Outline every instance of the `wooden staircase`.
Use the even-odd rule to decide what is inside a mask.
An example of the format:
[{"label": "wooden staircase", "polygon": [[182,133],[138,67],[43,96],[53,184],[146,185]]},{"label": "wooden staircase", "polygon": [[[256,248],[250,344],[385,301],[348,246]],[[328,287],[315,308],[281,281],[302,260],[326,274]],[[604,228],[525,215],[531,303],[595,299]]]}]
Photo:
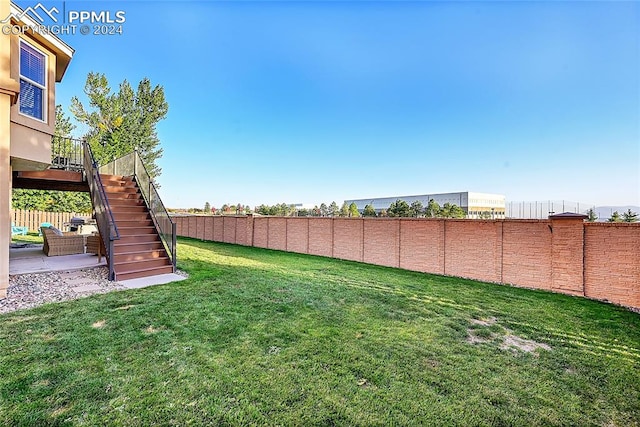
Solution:
[{"label": "wooden staircase", "polygon": [[100,174],[100,177],[121,239],[114,240],[114,247],[113,262],[116,281],[145,277],[174,272],[172,262],[166,251],[136,182],[130,177]]}]

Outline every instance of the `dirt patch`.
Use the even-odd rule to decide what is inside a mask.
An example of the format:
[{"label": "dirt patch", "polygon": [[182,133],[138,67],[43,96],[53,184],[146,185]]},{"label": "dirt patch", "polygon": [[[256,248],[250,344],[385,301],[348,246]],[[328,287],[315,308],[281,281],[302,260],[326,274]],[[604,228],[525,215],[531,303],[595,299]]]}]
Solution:
[{"label": "dirt patch", "polygon": [[531,353],[540,348],[548,351],[552,348],[546,344],[537,342],[532,340],[528,340],[520,337],[516,335],[507,335],[503,337],[503,341],[499,348],[504,350],[519,351]]},{"label": "dirt patch", "polygon": [[484,326],[490,326],[496,323],[497,322],[497,318],[493,317],[491,317],[487,319],[471,319],[470,322],[477,325]]},{"label": "dirt patch", "polygon": [[92,327],[98,329],[104,327],[105,323],[106,325],[106,320],[99,320],[101,321],[97,321],[92,324]]},{"label": "dirt patch", "polygon": [[467,335],[466,342],[473,344],[489,343],[497,345],[501,349],[506,351],[530,353],[534,353],[536,350],[541,349],[549,351],[552,349],[549,345],[517,336],[509,329],[498,324],[498,319],[494,317],[484,319],[470,319],[471,327],[467,329]]},{"label": "dirt patch", "polygon": [[154,325],[149,325],[144,331],[145,333],[150,334],[154,334],[160,331],[163,328],[156,328],[152,326]]},{"label": "dirt patch", "polygon": [[467,331],[468,335],[466,341],[471,344],[475,344],[484,343],[491,341],[492,340],[481,337],[477,336],[472,329],[468,329]]}]

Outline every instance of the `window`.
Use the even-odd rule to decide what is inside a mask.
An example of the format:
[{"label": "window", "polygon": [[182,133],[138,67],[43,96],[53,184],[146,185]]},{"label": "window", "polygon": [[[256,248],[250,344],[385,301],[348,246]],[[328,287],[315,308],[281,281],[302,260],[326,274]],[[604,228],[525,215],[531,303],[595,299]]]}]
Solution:
[{"label": "window", "polygon": [[46,87],[46,56],[41,52],[25,42],[21,40],[20,45],[20,84],[19,107],[22,114],[44,121],[45,117]]}]

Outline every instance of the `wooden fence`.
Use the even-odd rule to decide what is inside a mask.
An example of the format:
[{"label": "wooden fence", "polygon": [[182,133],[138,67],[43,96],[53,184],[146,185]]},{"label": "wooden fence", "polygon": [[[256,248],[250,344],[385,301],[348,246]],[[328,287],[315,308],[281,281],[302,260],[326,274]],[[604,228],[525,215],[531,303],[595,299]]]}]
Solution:
[{"label": "wooden fence", "polygon": [[29,227],[28,228],[30,232],[36,232],[39,230],[40,224],[47,222],[51,224],[58,229],[62,229],[64,223],[69,222],[72,217],[77,216],[86,216],[90,214],[65,213],[22,210],[11,210],[11,219],[12,225]]}]

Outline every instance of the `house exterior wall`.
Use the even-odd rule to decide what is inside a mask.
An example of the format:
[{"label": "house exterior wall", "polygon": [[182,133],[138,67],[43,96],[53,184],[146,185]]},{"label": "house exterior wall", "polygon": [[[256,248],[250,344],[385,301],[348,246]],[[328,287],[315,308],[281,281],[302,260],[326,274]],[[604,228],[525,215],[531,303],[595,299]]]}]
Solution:
[{"label": "house exterior wall", "polygon": [[[11,78],[11,42],[9,37],[0,37],[0,298],[4,298],[7,292],[9,272],[9,244],[11,240],[10,215],[11,188],[12,172],[10,158],[11,141],[10,136],[10,124],[11,105],[15,102],[19,88],[19,84]],[[7,16],[10,12],[10,4],[6,2],[0,2],[0,16]]]},{"label": "house exterior wall", "polygon": [[44,170],[51,162],[51,137],[55,129],[55,107],[56,55],[36,40],[26,34],[19,36],[15,35],[5,36],[10,38],[11,54],[11,78],[16,81],[20,80],[19,68],[20,46],[20,39],[30,44],[46,55],[46,78],[47,104],[45,114],[45,121],[38,120],[20,113],[19,103],[14,104],[11,108],[11,151],[12,163],[14,170]]},{"label": "house exterior wall", "polygon": [[[30,32],[18,35],[0,34],[0,298],[5,298],[9,275],[9,248],[11,240],[10,215],[11,201],[12,171],[45,169],[51,163],[51,150],[50,143],[55,127],[55,83],[61,81],[73,54],[73,49],[54,36],[37,34]],[[24,40],[45,55],[46,76],[45,80],[46,100],[46,109],[44,122],[21,114],[18,100],[20,88],[20,40]],[[21,15],[22,11],[10,2],[2,1],[0,5],[0,17],[12,16],[20,16],[31,25],[36,25],[28,15]],[[11,24],[18,24],[12,17]]]},{"label": "house exterior wall", "polygon": [[398,218],[316,218],[232,216],[211,217],[199,222],[196,216],[174,217],[179,235],[201,239],[208,221],[224,222],[224,228],[213,241],[223,241],[222,235],[230,236],[235,229],[236,241],[223,240],[232,243],[352,260],[416,271],[460,277],[544,290],[602,300],[640,309],[640,224],[585,223],[581,218],[559,216],[544,220],[465,220]]}]

